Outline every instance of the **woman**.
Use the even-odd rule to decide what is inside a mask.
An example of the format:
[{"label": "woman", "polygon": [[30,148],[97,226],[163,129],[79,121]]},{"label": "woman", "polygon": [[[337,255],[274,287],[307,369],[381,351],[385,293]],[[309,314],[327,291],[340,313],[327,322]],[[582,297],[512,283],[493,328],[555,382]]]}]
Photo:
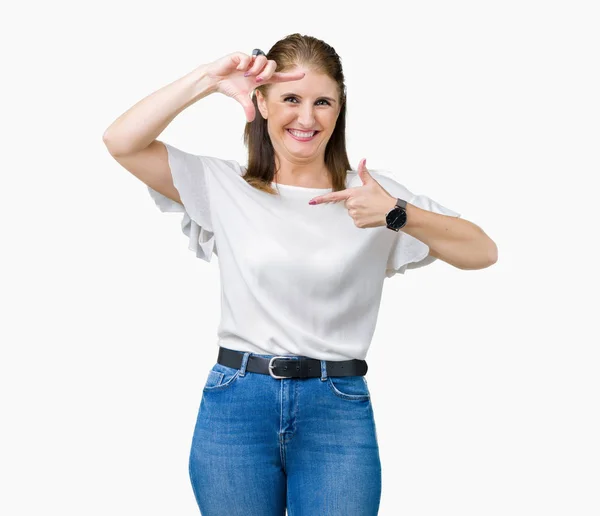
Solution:
[{"label": "woman", "polygon": [[[346,87],[339,57],[331,46],[312,37],[293,34],[276,43],[267,55],[257,49],[251,56],[238,51],[197,69],[139,102],[115,121],[104,134],[105,145],[120,164],[145,183],[161,211],[183,212],[182,229],[197,257],[210,262],[213,253],[218,254],[222,288],[222,316],[218,331],[218,356],[206,379],[191,448],[189,473],[197,503],[204,516],[284,516],[321,515],[366,516],[378,514],[381,491],[381,467],[373,412],[366,380],[366,355],[375,327],[384,278],[442,259],[462,269],[484,268],[495,261],[495,244],[481,229],[426,196],[415,195],[388,174],[366,170],[364,159],[353,172],[345,148]],[[179,112],[215,91],[230,96],[243,106],[247,120],[244,139],[249,151],[247,168],[232,160],[188,153],[155,139]]]}]

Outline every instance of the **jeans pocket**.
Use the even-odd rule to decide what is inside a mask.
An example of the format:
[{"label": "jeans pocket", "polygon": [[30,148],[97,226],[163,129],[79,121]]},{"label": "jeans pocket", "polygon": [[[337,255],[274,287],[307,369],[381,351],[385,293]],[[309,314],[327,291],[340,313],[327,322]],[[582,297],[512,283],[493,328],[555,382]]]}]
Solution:
[{"label": "jeans pocket", "polygon": [[233,384],[239,376],[239,369],[233,368],[216,363],[209,372],[203,389],[204,391],[221,390],[226,388]]},{"label": "jeans pocket", "polygon": [[370,392],[366,380],[364,376],[346,376],[344,377],[328,377],[327,380],[329,386],[332,392],[337,396],[343,399],[350,400],[365,401],[370,399]]}]

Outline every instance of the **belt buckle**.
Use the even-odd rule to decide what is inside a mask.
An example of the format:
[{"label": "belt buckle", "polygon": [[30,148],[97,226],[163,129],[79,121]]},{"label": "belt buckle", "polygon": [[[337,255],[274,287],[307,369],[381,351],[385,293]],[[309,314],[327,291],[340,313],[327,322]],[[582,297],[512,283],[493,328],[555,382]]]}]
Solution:
[{"label": "belt buckle", "polygon": [[288,377],[275,375],[272,370],[274,369],[273,362],[274,360],[280,358],[289,358],[285,356],[273,356],[269,361],[268,369],[269,371],[270,376],[271,376],[276,379],[286,379],[290,377]]}]

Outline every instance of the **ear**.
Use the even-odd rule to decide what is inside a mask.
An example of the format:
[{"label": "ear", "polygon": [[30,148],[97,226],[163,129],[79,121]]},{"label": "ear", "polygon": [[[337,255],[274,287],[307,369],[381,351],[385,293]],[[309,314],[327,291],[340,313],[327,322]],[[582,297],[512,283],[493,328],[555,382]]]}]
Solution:
[{"label": "ear", "polygon": [[258,108],[262,116],[265,120],[268,118],[268,110],[266,105],[266,101],[260,90],[256,89],[255,94],[257,101]]}]

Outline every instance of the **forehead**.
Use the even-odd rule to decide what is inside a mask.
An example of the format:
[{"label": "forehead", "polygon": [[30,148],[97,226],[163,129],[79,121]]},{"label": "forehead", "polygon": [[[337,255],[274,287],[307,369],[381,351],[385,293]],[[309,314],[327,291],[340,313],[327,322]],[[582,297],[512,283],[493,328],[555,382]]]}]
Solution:
[{"label": "forehead", "polygon": [[318,73],[308,68],[302,66],[298,66],[286,72],[300,71],[306,74],[302,79],[277,83],[272,84],[268,95],[278,96],[284,93],[294,93],[304,97],[330,96],[336,99],[338,95],[337,88],[337,83],[327,75],[322,73]]}]

